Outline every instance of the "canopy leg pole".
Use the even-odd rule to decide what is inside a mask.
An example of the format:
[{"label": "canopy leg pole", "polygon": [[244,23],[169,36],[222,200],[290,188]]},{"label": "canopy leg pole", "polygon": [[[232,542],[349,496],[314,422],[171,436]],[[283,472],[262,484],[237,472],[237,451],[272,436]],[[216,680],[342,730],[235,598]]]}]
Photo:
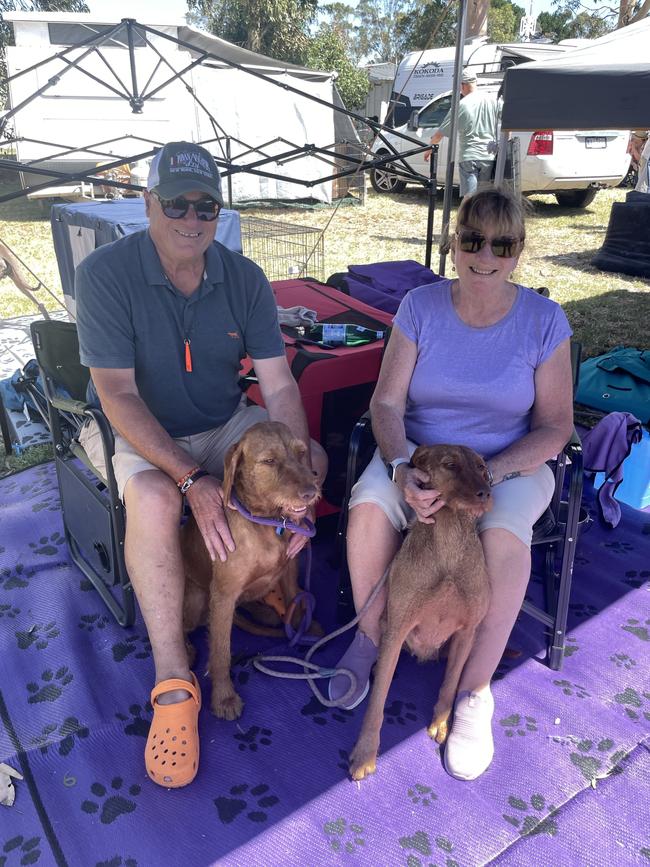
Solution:
[{"label": "canopy leg pole", "polygon": [[439,274],[444,276],[446,257],[448,251],[451,204],[453,189],[453,173],[455,162],[458,113],[458,107],[460,99],[460,86],[463,63],[467,20],[467,0],[459,0],[459,15],[454,66],[452,99],[451,108],[451,122],[449,130],[448,161],[444,191],[442,221],[439,249],[440,249]]},{"label": "canopy leg pole", "polygon": [[495,187],[503,183],[504,177],[509,136],[508,132],[501,131],[499,139],[495,168],[494,183]]},{"label": "canopy leg pole", "polygon": [[435,202],[437,193],[437,175],[438,145],[433,145],[429,165],[428,210],[426,240],[425,267],[431,268],[435,206]]}]

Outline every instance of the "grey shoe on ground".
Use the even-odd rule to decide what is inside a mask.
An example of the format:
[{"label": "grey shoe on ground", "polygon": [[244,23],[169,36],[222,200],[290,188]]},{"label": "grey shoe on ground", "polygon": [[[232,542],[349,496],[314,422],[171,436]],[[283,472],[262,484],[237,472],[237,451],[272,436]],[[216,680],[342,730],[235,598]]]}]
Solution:
[{"label": "grey shoe on ground", "polygon": [[343,674],[334,676],[329,682],[329,700],[338,702],[338,706],[351,711],[360,704],[366,696],[369,690],[369,676],[378,656],[378,647],[361,630],[357,630],[354,638],[348,649],[335,667],[348,669],[356,675],[356,685],[353,694],[346,700],[344,705],[341,701],[349,691],[351,686],[350,678]]}]

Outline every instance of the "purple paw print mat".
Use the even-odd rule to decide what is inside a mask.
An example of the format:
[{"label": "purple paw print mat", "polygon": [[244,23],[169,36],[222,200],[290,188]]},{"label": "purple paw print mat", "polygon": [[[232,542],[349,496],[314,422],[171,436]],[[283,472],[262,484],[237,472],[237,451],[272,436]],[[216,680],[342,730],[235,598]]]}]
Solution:
[{"label": "purple paw print mat", "polygon": [[[459,783],[444,772],[438,747],[425,735],[442,672],[439,663],[419,665],[403,653],[387,702],[377,774],[357,785],[347,778],[347,761],[362,722],[364,704],[352,712],[322,708],[304,681],[270,678],[251,667],[250,656],[260,651],[289,652],[284,644],[234,631],[233,679],[246,704],[238,722],[219,721],[210,714],[205,639],[199,630],[197,670],[205,701],[200,720],[201,766],[194,784],[182,790],[164,790],[147,780],[142,754],[151,716],[152,658],[142,621],[125,631],[111,619],[96,593],[70,561],[64,541],[53,465],[46,464],[0,481],[0,759],[21,772],[14,807],[0,806],[0,867],[35,864],[110,867],[158,867],[162,865],[350,865],[423,867],[465,865],[624,865],[650,863],[650,819],[648,802],[650,710],[650,515],[623,506],[623,519],[615,531],[602,529],[596,519],[582,530],[575,569],[567,646],[562,672],[552,672],[539,659],[543,644],[542,627],[522,613],[509,645],[519,653],[504,660],[494,683],[496,756],[489,770],[475,783]],[[314,547],[313,586],[318,600],[317,617],[327,630],[334,627],[336,572],[332,565],[332,531],[324,524]],[[332,665],[348,643],[344,635],[321,652],[319,662]]]}]

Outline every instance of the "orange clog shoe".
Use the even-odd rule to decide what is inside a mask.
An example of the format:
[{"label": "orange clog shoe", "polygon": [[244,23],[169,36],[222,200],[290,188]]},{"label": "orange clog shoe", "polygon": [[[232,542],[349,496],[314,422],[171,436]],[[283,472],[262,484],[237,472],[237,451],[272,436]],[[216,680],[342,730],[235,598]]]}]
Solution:
[{"label": "orange clog shoe", "polygon": [[[176,788],[185,786],[192,782],[198,770],[199,752],[198,717],[201,705],[201,691],[196,676],[191,672],[192,683],[179,679],[170,679],[162,681],[155,686],[150,695],[154,713],[145,749],[145,764],[147,772],[153,782],[167,788]],[[161,694],[182,688],[190,693],[190,697],[180,702],[172,704],[160,704],[157,700]]]}]

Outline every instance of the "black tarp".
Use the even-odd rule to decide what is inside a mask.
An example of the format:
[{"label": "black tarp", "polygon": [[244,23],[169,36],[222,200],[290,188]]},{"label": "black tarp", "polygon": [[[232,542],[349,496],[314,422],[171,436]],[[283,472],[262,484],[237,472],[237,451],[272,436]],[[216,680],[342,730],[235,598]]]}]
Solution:
[{"label": "black tarp", "polygon": [[507,70],[504,76],[502,130],[573,129],[633,129],[650,127],[650,17],[640,21],[593,41],[588,45],[549,59],[520,65]]}]

